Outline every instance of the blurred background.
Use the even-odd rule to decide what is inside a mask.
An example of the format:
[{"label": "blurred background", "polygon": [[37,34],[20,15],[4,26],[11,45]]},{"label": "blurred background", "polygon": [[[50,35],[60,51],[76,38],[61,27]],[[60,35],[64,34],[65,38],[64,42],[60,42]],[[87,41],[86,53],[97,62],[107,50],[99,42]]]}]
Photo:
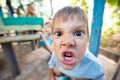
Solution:
[{"label": "blurred background", "polygon": [[[21,16],[24,17],[28,15],[26,15],[27,13],[27,5],[30,4],[34,7],[34,10],[36,14],[36,17],[40,17],[44,18],[45,22],[49,20],[49,19],[53,17],[53,16],[56,12],[59,9],[64,6],[69,5],[75,5],[82,6],[86,11],[88,15],[89,21],[89,27],[91,27],[92,20],[93,14],[93,7],[94,5],[93,0],[66,0],[63,2],[60,0],[0,0],[0,7],[3,9],[1,9],[3,13],[4,14],[0,14],[4,16],[2,17],[17,17]],[[103,19],[102,35],[101,42],[101,46],[116,51],[120,51],[118,50],[117,50],[117,46],[120,42],[120,7],[119,3],[120,5],[120,0],[106,0],[104,12]]]},{"label": "blurred background", "polygon": [[[91,32],[93,17],[94,0],[58,0],[0,0],[0,17],[6,18],[11,17],[41,17],[45,20],[43,21],[46,22],[52,19],[55,13],[61,8],[68,5],[75,5],[82,6],[86,12],[87,13],[90,30],[90,34]],[[120,59],[119,60],[117,58],[120,58],[120,5],[120,0],[106,0],[104,10],[103,16],[102,29],[101,35],[100,46],[99,54],[101,54],[105,56],[111,60],[107,60],[102,58],[104,57],[98,56],[101,60],[104,65],[106,73],[105,74],[106,77],[105,80],[112,80],[112,77],[115,72],[115,71],[117,68],[118,61],[120,62]],[[25,46],[24,46],[24,50],[21,50],[21,53],[20,53],[19,48],[22,47],[23,47],[23,44],[19,44],[19,46],[14,48],[18,55],[19,54],[24,54],[30,52],[31,50],[26,47],[29,45]],[[1,72],[3,68],[1,67],[5,67],[3,65],[5,62],[0,54],[0,70]],[[0,46],[0,53],[2,53],[2,49]],[[113,60],[113,55],[118,56],[116,57],[115,56]],[[12,80],[10,79],[3,79],[4,80]],[[110,67],[109,70],[107,67]],[[32,80],[36,80],[38,79],[34,79]],[[0,80],[2,79],[3,78],[0,78]],[[27,50],[29,51],[24,51]],[[120,71],[119,74],[120,76]],[[113,68],[114,66],[114,70]],[[108,71],[106,70],[108,69]],[[0,76],[1,77],[1,73]],[[107,63],[104,63],[105,62]]]}]

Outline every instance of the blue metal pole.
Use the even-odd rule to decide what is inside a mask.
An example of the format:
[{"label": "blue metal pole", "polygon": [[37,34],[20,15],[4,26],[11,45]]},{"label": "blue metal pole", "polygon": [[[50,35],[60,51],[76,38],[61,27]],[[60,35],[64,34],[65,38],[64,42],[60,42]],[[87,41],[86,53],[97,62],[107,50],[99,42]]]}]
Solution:
[{"label": "blue metal pole", "polygon": [[92,53],[97,57],[99,49],[101,34],[101,32],[103,20],[104,8],[105,4],[105,0],[94,0],[94,7],[93,14],[92,27],[91,33],[90,42],[89,48]]}]

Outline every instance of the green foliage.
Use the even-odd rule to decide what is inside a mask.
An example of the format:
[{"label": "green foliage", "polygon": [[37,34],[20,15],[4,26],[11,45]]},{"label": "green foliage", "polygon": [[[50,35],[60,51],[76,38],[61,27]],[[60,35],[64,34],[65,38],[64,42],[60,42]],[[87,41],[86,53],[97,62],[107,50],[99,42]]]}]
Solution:
[{"label": "green foliage", "polygon": [[[83,7],[86,13],[88,13],[89,8],[86,1],[87,0],[74,0],[70,3],[73,5],[77,5],[78,3],[80,4],[79,5]],[[80,3],[79,3],[80,1],[82,2]]]},{"label": "green foliage", "polygon": [[114,22],[115,25],[120,26],[120,0],[107,0],[107,4],[108,3],[110,7],[114,9],[111,15],[112,18],[116,18],[117,20],[115,24]]},{"label": "green foliage", "polygon": [[80,0],[74,0],[70,3],[73,5],[76,5]]},{"label": "green foliage", "polygon": [[83,0],[82,3],[82,5],[87,13],[88,13],[89,8],[86,1],[87,0]]},{"label": "green foliage", "polygon": [[[117,40],[112,37],[116,35],[116,34],[120,34],[120,27],[114,27],[116,28],[111,27],[109,28],[105,31],[102,33],[101,44],[102,48],[103,47],[109,48],[114,50],[115,49],[116,49],[118,43],[120,43],[120,40]],[[119,36],[116,36],[117,39]]]},{"label": "green foliage", "polygon": [[119,3],[120,5],[120,0],[107,0],[108,4],[111,6],[116,6],[120,7]]},{"label": "green foliage", "polygon": [[[102,47],[106,47],[114,50],[116,49],[118,43],[120,43],[120,42],[119,38],[118,40],[116,39],[120,37],[120,36],[119,37],[120,34],[120,0],[107,0],[107,2],[111,9],[112,7],[113,11],[111,15],[111,19],[115,19],[117,21],[113,23],[114,24],[110,26],[110,28],[103,32],[101,40],[101,45]],[[115,34],[119,34],[119,35],[115,36],[117,35]]]}]

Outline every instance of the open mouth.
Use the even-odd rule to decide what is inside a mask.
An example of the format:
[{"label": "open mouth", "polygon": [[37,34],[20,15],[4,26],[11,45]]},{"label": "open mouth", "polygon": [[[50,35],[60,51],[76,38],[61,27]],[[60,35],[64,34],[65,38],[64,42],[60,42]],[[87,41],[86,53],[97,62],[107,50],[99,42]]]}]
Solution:
[{"label": "open mouth", "polygon": [[63,51],[62,54],[62,58],[63,56],[62,61],[63,63],[68,65],[72,65],[76,63],[75,55],[74,52],[70,51]]}]

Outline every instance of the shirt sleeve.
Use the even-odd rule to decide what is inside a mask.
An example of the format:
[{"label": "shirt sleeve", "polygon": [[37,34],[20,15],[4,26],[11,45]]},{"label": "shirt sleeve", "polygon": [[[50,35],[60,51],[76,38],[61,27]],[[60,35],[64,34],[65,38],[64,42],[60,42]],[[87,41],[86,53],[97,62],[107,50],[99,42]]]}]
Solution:
[{"label": "shirt sleeve", "polygon": [[97,78],[92,80],[104,80],[104,75],[103,75]]},{"label": "shirt sleeve", "polygon": [[54,59],[55,55],[56,54],[52,53],[51,57],[48,63],[50,69],[52,69],[55,65],[55,57]]}]

